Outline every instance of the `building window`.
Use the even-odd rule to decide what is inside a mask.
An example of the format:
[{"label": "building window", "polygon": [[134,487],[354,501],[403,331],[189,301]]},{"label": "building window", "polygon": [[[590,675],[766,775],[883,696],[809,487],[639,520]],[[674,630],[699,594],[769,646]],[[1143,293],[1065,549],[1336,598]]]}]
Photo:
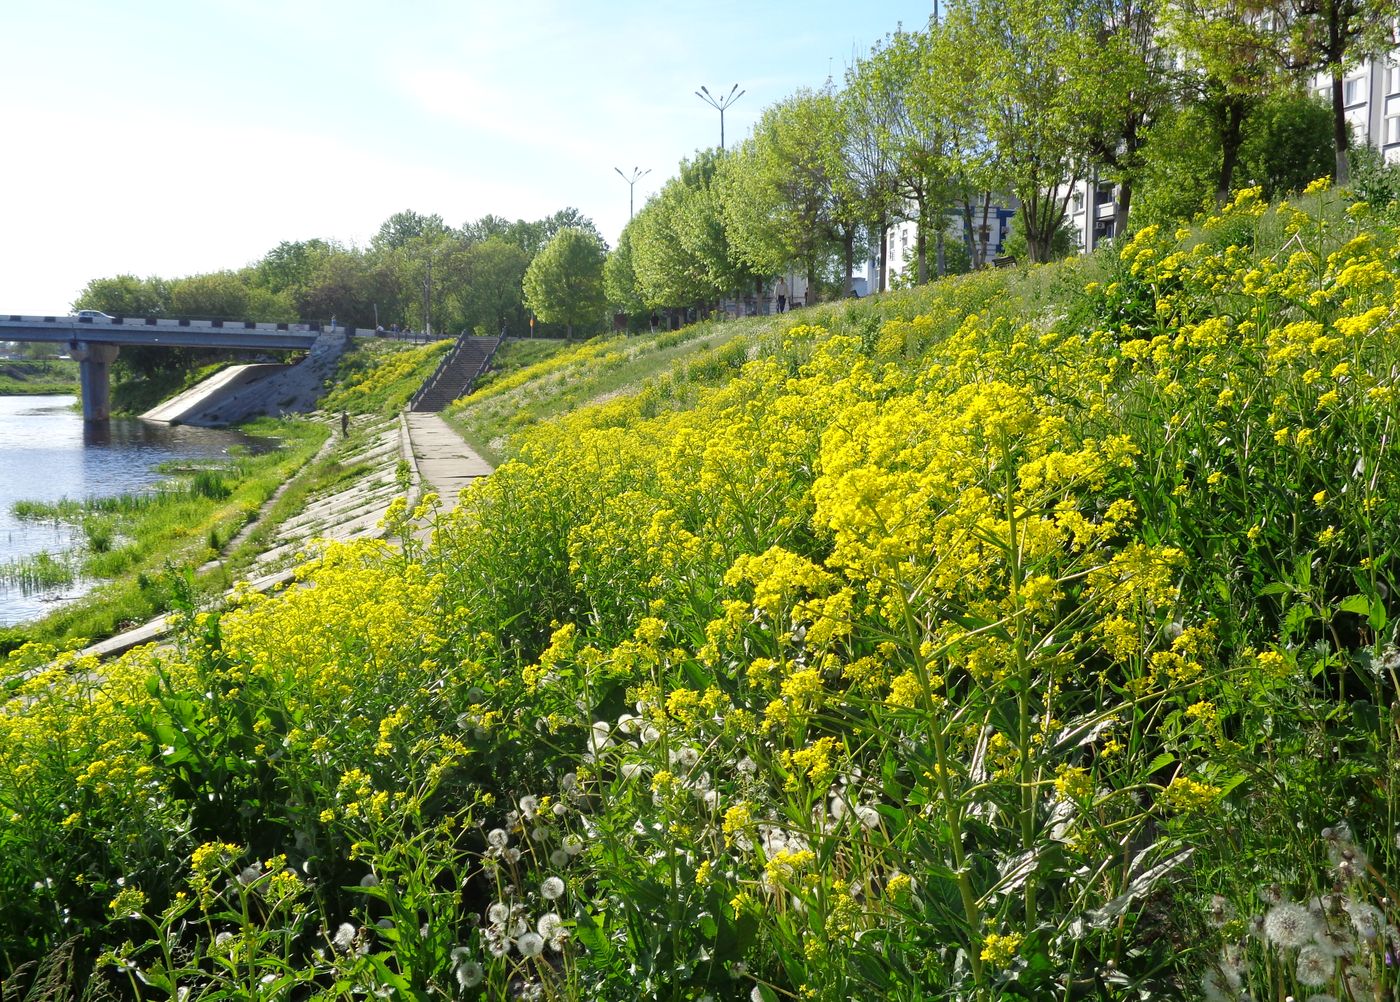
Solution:
[{"label": "building window", "polygon": [[1344,81],[1344,104],[1348,106],[1354,105],[1362,102],[1363,98],[1363,94],[1364,78],[1358,77]]},{"label": "building window", "polygon": [[1400,143],[1400,115],[1389,116],[1385,119],[1384,140],[1387,145]]},{"label": "building window", "polygon": [[1400,64],[1393,64],[1387,67],[1386,84],[1386,90],[1388,94],[1400,94]]}]

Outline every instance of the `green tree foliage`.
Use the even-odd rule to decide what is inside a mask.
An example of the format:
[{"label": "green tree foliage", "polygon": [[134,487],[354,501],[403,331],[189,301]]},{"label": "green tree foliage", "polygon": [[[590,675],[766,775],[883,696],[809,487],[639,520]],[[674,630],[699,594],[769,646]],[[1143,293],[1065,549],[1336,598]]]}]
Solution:
[{"label": "green tree foliage", "polygon": [[842,248],[842,234],[853,232],[859,220],[844,190],[841,110],[833,92],[803,90],[766,110],[749,138],[736,153],[724,159],[724,206],[730,239],[738,255],[760,274],[776,274],[795,264],[802,268],[810,285],[817,285],[824,261]]},{"label": "green tree foliage", "polygon": [[248,319],[248,288],[233,272],[218,272],[179,279],[170,284],[170,310],[174,315],[195,319],[218,319],[237,320]]},{"label": "green tree foliage", "polygon": [[319,238],[305,241],[283,241],[265,255],[253,268],[252,284],[280,293],[289,293],[294,297],[308,286],[318,262],[333,250],[332,245]]},{"label": "green tree foliage", "polygon": [[[1223,205],[1234,187],[1234,174],[1244,140],[1244,121],[1267,96],[1286,84],[1286,75],[1273,50],[1271,26],[1261,21],[1256,0],[1176,0],[1165,9],[1163,21],[1166,39],[1186,63],[1188,88],[1182,93],[1183,104],[1199,106],[1206,115],[1193,117],[1198,124],[1210,127],[1211,141],[1221,149],[1214,191],[1217,205]],[[1149,169],[1160,177],[1164,171],[1159,163]],[[1171,154],[1162,146],[1158,136],[1157,152]]]},{"label": "green tree foliage", "polygon": [[463,328],[494,334],[504,331],[522,334],[527,324],[523,297],[522,284],[530,259],[523,249],[503,236],[494,235],[482,241],[468,245],[462,252],[462,285],[456,297]]},{"label": "green tree foliage", "polygon": [[606,307],[603,285],[604,248],[595,236],[579,228],[566,227],[560,230],[531,263],[524,276],[523,285],[526,303],[545,323],[560,323],[566,326],[568,337],[572,337],[576,325],[597,325],[601,323]]},{"label": "green tree foliage", "polygon": [[403,247],[415,239],[443,234],[449,229],[439,214],[423,215],[411,210],[404,210],[391,216],[384,222],[371,242],[372,248],[377,251],[395,250]]},{"label": "green tree foliage", "polygon": [[866,58],[857,62],[848,76],[848,88],[866,92],[879,99],[888,113],[878,134],[891,153],[892,184],[899,204],[916,223],[915,282],[922,285],[929,278],[929,239],[933,237],[938,274],[947,272],[946,219],[967,187],[958,153],[959,124],[945,111],[950,104],[937,98],[936,89],[947,84],[933,63],[929,33],[894,32]]},{"label": "green tree foliage", "polygon": [[748,285],[756,273],[732,246],[732,230],[726,210],[730,195],[716,176],[728,158],[716,150],[706,150],[681,163],[677,174],[641,209],[629,227],[631,264],[640,299],[650,307],[705,306]]},{"label": "green tree foliage", "polygon": [[992,153],[987,162],[993,187],[1006,189],[1017,197],[1031,261],[1049,260],[1054,236],[1066,218],[1073,185],[1087,174],[1091,135],[1085,109],[1093,105],[1102,82],[1096,75],[1097,62],[1086,55],[1092,47],[1085,11],[1070,0],[972,0],[953,9],[939,37],[938,57],[963,86],[963,96]]},{"label": "green tree foliage", "polygon": [[1338,184],[1347,184],[1349,177],[1348,151],[1352,143],[1351,130],[1345,111],[1344,81],[1346,72],[1364,58],[1380,56],[1394,48],[1396,20],[1400,18],[1400,0],[1273,0],[1266,23],[1280,25],[1276,35],[1282,40],[1282,55],[1287,67],[1307,77],[1314,73],[1325,73],[1330,77],[1335,176]]},{"label": "green tree foliage", "polygon": [[71,305],[74,310],[91,309],[122,317],[160,317],[166,315],[170,292],[168,284],[159,278],[140,279],[130,275],[119,275],[115,277],[92,279]]},{"label": "green tree foliage", "polygon": [[847,70],[845,87],[839,96],[844,119],[844,175],[859,214],[876,238],[879,265],[878,292],[887,288],[887,235],[892,221],[903,216],[904,191],[901,178],[899,146],[893,139],[905,126],[905,77],[884,70],[874,55],[867,59],[859,59]]},{"label": "green tree foliage", "polygon": [[390,261],[382,257],[372,257],[356,251],[335,250],[318,259],[307,284],[297,295],[296,304],[299,315],[306,319],[326,321],[334,317],[340,323],[358,327],[375,327],[376,305],[382,317],[401,315],[403,303],[397,274]]},{"label": "green tree foliage", "polygon": [[639,287],[633,263],[632,238],[635,219],[623,229],[616,246],[609,254],[604,264],[604,289],[609,304],[618,310],[634,316],[643,313],[647,307]]},{"label": "green tree foliage", "polygon": [[1315,179],[1331,175],[1335,166],[1331,110],[1326,103],[1309,94],[1284,94],[1266,100],[1251,118],[1241,153],[1241,186],[1261,185],[1265,199],[1275,199],[1299,192]]},{"label": "green tree foliage", "polygon": [[[1287,93],[1251,104],[1251,111],[1242,121],[1232,182],[1233,188],[1260,186],[1267,197],[1277,197],[1301,190],[1315,178],[1331,174],[1333,153],[1330,112],[1324,103],[1306,95]],[[1191,218],[1214,202],[1225,152],[1217,141],[1222,115],[1230,113],[1227,105],[1202,102],[1167,113],[1151,128],[1145,150],[1141,222],[1170,224]]]},{"label": "green tree foliage", "polygon": [[1098,83],[1086,91],[1093,98],[1083,110],[1089,121],[1089,150],[1103,177],[1116,183],[1115,236],[1128,229],[1133,194],[1139,185],[1146,165],[1144,151],[1148,130],[1159,115],[1170,108],[1175,97],[1176,81],[1170,57],[1160,44],[1159,0],[1088,0],[1084,18],[1097,44],[1088,47],[1085,53],[1087,74]]}]

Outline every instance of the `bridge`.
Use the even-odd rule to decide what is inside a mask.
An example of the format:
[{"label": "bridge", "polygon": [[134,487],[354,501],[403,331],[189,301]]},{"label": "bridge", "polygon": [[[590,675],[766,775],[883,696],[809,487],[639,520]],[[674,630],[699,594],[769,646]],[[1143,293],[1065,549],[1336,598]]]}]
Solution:
[{"label": "bridge", "polygon": [[79,361],[84,420],[105,421],[110,415],[110,367],[122,346],[133,345],[216,349],[281,350],[310,348],[324,332],[350,337],[356,333],[355,328],[340,327],[330,328],[317,323],[256,323],[252,321],[199,321],[184,319],[71,316],[30,316],[0,314],[0,341],[54,342],[68,345],[70,356]]}]

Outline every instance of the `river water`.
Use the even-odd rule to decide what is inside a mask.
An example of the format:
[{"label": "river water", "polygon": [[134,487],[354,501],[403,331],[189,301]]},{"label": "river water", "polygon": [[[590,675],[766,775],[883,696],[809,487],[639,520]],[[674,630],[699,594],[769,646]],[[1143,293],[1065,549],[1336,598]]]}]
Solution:
[{"label": "river water", "polygon": [[[168,425],[131,418],[113,418],[106,427],[85,425],[70,396],[0,396],[0,566],[47,551],[54,555],[71,547],[74,532],[81,538],[81,530],[59,524],[21,520],[13,514],[16,500],[47,501],[113,496],[151,488],[164,477],[155,468],[166,461],[226,457],[233,446],[255,449],[269,444],[234,431]],[[0,579],[0,627],[39,618],[57,603],[80,596],[86,588],[81,584],[26,593],[21,586]]]}]

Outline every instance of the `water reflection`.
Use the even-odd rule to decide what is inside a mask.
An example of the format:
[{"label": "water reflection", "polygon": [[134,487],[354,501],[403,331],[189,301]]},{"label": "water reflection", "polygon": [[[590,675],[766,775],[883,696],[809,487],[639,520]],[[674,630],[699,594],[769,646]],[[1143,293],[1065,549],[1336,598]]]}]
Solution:
[{"label": "water reflection", "polygon": [[[165,425],[133,418],[114,418],[105,423],[84,422],[72,396],[0,397],[0,564],[46,552],[54,553],[71,545],[67,526],[20,521],[12,514],[16,500],[55,502],[65,498],[77,500],[134,492],[150,487],[162,479],[155,467],[175,460],[225,458],[233,448],[255,452],[275,447],[275,442],[227,430]],[[76,597],[78,587],[53,589],[25,596],[17,585],[0,584],[0,625],[8,625],[40,616],[56,601]]]}]

